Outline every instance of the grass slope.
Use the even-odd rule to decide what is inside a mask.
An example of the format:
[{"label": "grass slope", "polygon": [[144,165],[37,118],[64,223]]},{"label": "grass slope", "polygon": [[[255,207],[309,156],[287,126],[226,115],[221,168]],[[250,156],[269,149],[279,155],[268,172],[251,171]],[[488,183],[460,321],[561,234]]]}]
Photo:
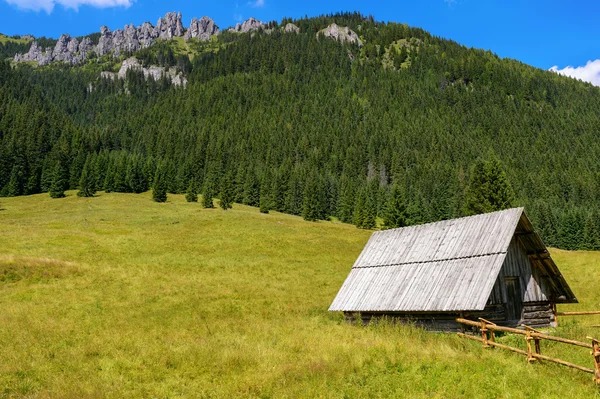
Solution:
[{"label": "grass slope", "polygon": [[23,39],[17,39],[7,36],[3,34],[0,34],[0,43],[4,44],[9,42],[13,42],[19,44],[25,44],[29,42],[29,40]]},{"label": "grass slope", "polygon": [[[341,223],[309,223],[293,216],[278,214],[262,215],[254,208],[236,205],[232,211],[206,210],[173,194],[165,205],[151,202],[150,195],[103,194],[91,199],[77,198],[72,191],[67,199],[53,200],[46,195],[1,199],[0,221],[0,397],[308,397],[600,397],[589,375],[548,364],[527,365],[523,357],[495,350],[483,351],[480,345],[451,335],[427,333],[411,327],[384,325],[364,327],[346,325],[341,315],[327,313],[328,307],[370,234]],[[596,266],[600,254],[553,251],[556,261],[583,303],[568,309],[600,309]],[[586,334],[600,336],[599,319],[564,320],[557,334],[582,339]],[[543,344],[543,352],[592,367],[588,350]]]}]

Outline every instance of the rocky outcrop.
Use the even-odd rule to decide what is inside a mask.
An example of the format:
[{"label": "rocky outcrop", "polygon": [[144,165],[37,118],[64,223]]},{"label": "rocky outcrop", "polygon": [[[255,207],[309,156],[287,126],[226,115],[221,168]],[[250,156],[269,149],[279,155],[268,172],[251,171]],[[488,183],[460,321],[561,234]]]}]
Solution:
[{"label": "rocky outcrop", "polygon": [[29,49],[28,53],[22,54],[16,54],[14,58],[14,62],[38,62],[42,59],[43,55],[42,48],[38,44],[38,43],[34,41]]},{"label": "rocky outcrop", "polygon": [[[184,37],[184,28],[182,24],[181,13],[168,12],[164,17],[159,19],[156,28],[148,22],[136,28],[133,24],[125,25],[124,29],[118,29],[112,32],[105,25],[100,28],[100,36],[98,44],[94,47],[90,39],[85,37],[81,42],[65,33],[60,37],[54,49],[43,51],[35,41],[27,54],[18,54],[14,57],[15,62],[23,62],[34,61],[41,65],[46,65],[52,62],[65,62],[73,64],[78,64],[84,62],[93,50],[97,56],[103,56],[112,53],[116,58],[125,53],[131,53],[150,46],[158,39],[168,40],[177,37]],[[204,16],[197,24],[198,37],[202,40],[206,37],[220,32],[218,28],[210,18]]]},{"label": "rocky outcrop", "polygon": [[[77,53],[79,44],[77,39],[73,39],[67,34],[63,34],[59,39],[56,44],[52,53],[52,61],[63,61],[68,63],[72,63],[73,55]],[[72,53],[68,50],[74,47],[74,51]]]},{"label": "rocky outcrop", "polygon": [[140,44],[143,49],[150,46],[155,42],[156,36],[155,29],[150,22],[145,22],[142,26],[137,29],[137,37]]},{"label": "rocky outcrop", "polygon": [[348,27],[341,27],[333,23],[326,28],[320,31],[317,35],[322,35],[326,37],[332,38],[342,43],[346,43],[357,44],[360,46],[364,45],[357,34]]},{"label": "rocky outcrop", "polygon": [[193,18],[187,31],[184,36],[185,41],[189,41],[191,39],[196,38],[202,41],[206,41],[210,40],[212,36],[220,35],[220,29],[211,18],[205,16],[198,20]]},{"label": "rocky outcrop", "polygon": [[157,37],[163,40],[169,40],[175,37],[180,37],[184,35],[184,29],[182,23],[182,17],[181,13],[168,12],[163,18],[159,18],[155,30]]},{"label": "rocky outcrop", "polygon": [[164,76],[168,78],[173,85],[185,87],[187,84],[187,79],[182,74],[177,72],[175,68],[166,68],[155,66],[150,66],[147,68],[143,67],[135,57],[132,57],[124,60],[118,73],[110,72],[101,72],[101,77],[107,79],[125,79],[129,70],[134,70],[143,73],[144,77],[147,79],[159,80]]},{"label": "rocky outcrop", "polygon": [[251,17],[251,18],[245,21],[241,24],[237,23],[235,27],[229,29],[230,32],[239,33],[245,33],[261,29],[266,25],[261,22],[253,17]]},{"label": "rocky outcrop", "polygon": [[283,29],[284,32],[289,33],[300,33],[300,28],[294,24],[290,23],[288,23]]}]

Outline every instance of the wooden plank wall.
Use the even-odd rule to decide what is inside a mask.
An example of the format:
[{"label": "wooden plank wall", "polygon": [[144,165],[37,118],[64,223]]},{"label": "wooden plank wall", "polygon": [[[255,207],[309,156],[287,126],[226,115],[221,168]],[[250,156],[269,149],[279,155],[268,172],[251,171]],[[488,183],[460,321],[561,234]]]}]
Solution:
[{"label": "wooden plank wall", "polygon": [[523,295],[522,302],[529,303],[547,302],[551,296],[551,288],[549,284],[547,276],[543,276],[541,269],[530,262],[525,250],[518,240],[513,238],[509,247],[503,266],[492,291],[488,304],[502,304],[507,302],[506,294],[506,288],[504,281],[506,277],[519,277],[520,285]]}]

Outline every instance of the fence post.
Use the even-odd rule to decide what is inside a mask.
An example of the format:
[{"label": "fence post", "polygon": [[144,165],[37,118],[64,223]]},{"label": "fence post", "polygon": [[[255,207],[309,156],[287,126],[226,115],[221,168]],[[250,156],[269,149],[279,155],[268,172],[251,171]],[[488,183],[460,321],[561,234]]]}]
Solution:
[{"label": "fence post", "polygon": [[588,339],[591,339],[593,348],[591,353],[594,359],[594,380],[597,385],[600,385],[600,341],[597,340],[593,338],[588,337]]},{"label": "fence post", "polygon": [[484,320],[480,320],[481,324],[481,331],[483,342],[483,347],[486,348],[490,348],[490,346],[488,343],[488,337],[487,333],[488,329],[487,328],[486,321]]},{"label": "fence post", "polygon": [[[531,331],[528,327],[526,330],[526,334],[527,352],[528,353],[527,360],[529,363],[533,363],[537,360],[536,358],[532,356],[532,347],[531,342],[534,338],[531,337]],[[537,349],[537,345],[536,345],[536,351]]]}]

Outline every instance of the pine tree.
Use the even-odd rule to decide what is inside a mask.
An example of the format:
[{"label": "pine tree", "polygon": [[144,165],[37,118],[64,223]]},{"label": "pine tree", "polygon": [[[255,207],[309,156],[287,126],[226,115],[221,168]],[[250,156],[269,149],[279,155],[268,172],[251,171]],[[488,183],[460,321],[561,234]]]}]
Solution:
[{"label": "pine tree", "polygon": [[407,208],[404,196],[403,191],[397,184],[394,184],[390,191],[386,205],[383,219],[384,227],[387,228],[397,228],[406,226],[407,220]]},{"label": "pine tree", "polygon": [[84,165],[83,170],[81,174],[79,184],[80,190],[77,195],[80,197],[92,197],[96,194],[95,178],[94,174],[95,170],[91,162],[91,158],[88,156]]},{"label": "pine tree", "polygon": [[597,210],[593,209],[588,215],[585,221],[583,228],[583,242],[580,248],[588,250],[595,251],[600,249],[600,215]]},{"label": "pine tree", "polygon": [[342,222],[349,223],[353,223],[353,217],[355,206],[355,202],[356,192],[353,181],[344,174],[341,178],[340,183],[340,187],[337,206],[337,216]]},{"label": "pine tree", "polygon": [[159,165],[156,172],[153,180],[152,195],[153,201],[162,203],[167,201],[167,187],[164,167],[163,165]]},{"label": "pine tree", "polygon": [[59,160],[55,166],[51,184],[49,192],[51,198],[64,198],[68,183],[67,174],[66,168],[62,164]]},{"label": "pine tree", "polygon": [[12,197],[18,196],[22,194],[23,190],[22,177],[23,179],[23,171],[21,165],[15,165],[12,169],[10,179],[8,185],[8,189],[7,196]]},{"label": "pine tree", "polygon": [[497,211],[509,208],[514,206],[514,193],[511,186],[498,158],[491,152],[487,161],[480,159],[476,161],[471,170],[470,183],[465,194],[466,204],[465,214],[472,215]]},{"label": "pine tree", "polygon": [[127,165],[126,178],[126,184],[131,192],[138,194],[146,191],[148,187],[147,181],[145,177],[144,170],[144,166],[142,162],[141,158],[136,155],[132,157],[128,157]]},{"label": "pine tree", "polygon": [[243,204],[251,206],[260,206],[260,187],[254,172],[250,169],[247,174],[245,180],[244,185]]},{"label": "pine tree", "polygon": [[365,229],[374,229],[376,226],[376,211],[377,213],[376,204],[376,200],[373,193],[369,189],[366,194],[365,209],[363,216],[362,225],[358,227]]},{"label": "pine tree", "polygon": [[313,221],[326,218],[322,211],[322,206],[321,202],[324,194],[321,185],[320,179],[315,170],[307,180],[305,186],[303,199],[302,214],[304,220]]},{"label": "pine tree", "polygon": [[207,209],[211,209],[214,208],[214,196],[213,182],[211,178],[207,177],[207,178],[204,184],[204,189],[202,193],[202,206]]},{"label": "pine tree", "polygon": [[231,209],[234,197],[233,180],[231,173],[231,171],[225,175],[221,181],[220,197],[219,202],[219,206],[224,210]]},{"label": "pine tree", "polygon": [[268,214],[272,207],[273,202],[271,192],[271,185],[269,184],[268,175],[264,175],[260,190],[260,200],[259,209],[261,213]]},{"label": "pine tree", "polygon": [[197,188],[196,186],[195,179],[191,179],[189,184],[186,193],[185,197],[187,202],[198,202]]}]

